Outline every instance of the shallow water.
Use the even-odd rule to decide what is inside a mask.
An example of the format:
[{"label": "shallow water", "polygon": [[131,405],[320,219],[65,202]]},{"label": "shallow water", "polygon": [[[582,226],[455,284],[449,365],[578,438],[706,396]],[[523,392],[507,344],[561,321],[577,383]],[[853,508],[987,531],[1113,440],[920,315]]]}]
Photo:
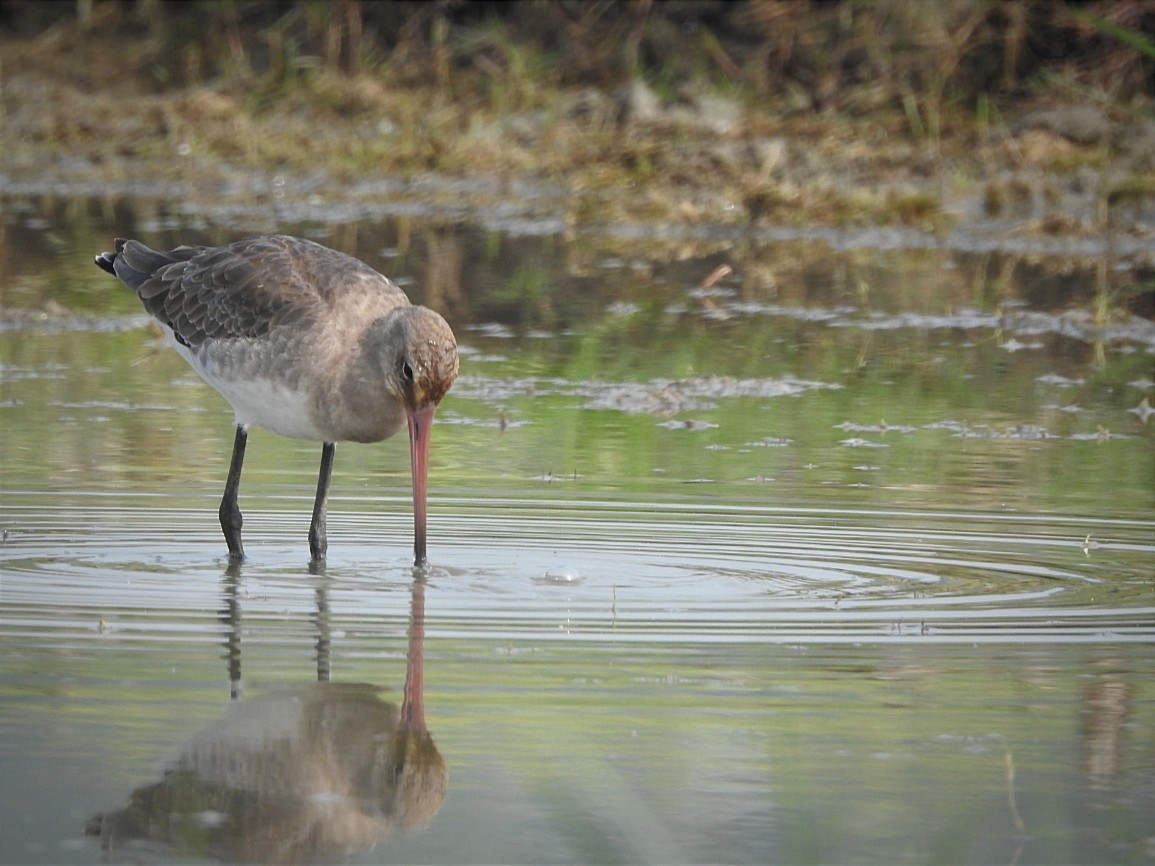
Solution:
[{"label": "shallow water", "polygon": [[[167,211],[151,201],[5,199],[0,246],[0,529],[0,862],[350,859],[355,862],[1150,862],[1155,859],[1155,452],[1149,411],[1155,332],[1145,320],[1094,311],[1146,264],[902,243],[889,250],[821,237],[695,239],[615,232],[567,238],[549,223],[452,223],[422,214],[358,223],[276,224],[359,254],[447,314],[463,347],[462,374],[433,429],[430,570],[414,578],[406,443],[339,448],[325,571],[308,568],[306,534],[317,448],[253,433],[242,491],[248,561],[229,569],[215,513],[233,430],[223,402],[156,341],[127,294],[88,263],[117,234],[215,243],[270,227],[250,211]],[[431,807],[404,780],[438,780],[425,747],[379,780],[365,767],[421,727],[411,717],[420,705],[449,786]],[[702,286],[720,263],[735,273]]]}]

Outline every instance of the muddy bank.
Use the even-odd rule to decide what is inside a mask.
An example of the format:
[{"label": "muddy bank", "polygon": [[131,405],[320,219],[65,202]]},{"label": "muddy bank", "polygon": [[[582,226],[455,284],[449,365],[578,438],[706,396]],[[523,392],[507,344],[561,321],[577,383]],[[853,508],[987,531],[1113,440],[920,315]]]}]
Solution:
[{"label": "muddy bank", "polygon": [[[919,19],[902,4],[610,4],[600,20],[587,7],[526,4],[515,14],[481,10],[482,4],[399,4],[390,20],[373,4],[336,4],[328,17],[309,19],[305,4],[252,3],[232,19],[212,5],[197,37],[179,3],[95,4],[86,22],[67,15],[16,22],[0,43],[0,192],[156,196],[207,203],[279,202],[287,219],[406,199],[450,217],[466,211],[559,232],[589,226],[903,228],[936,236],[977,231],[1007,237],[1124,238],[1142,245],[1155,231],[1155,128],[1143,72],[1083,81],[1071,55],[1032,71],[1045,83],[1027,86],[1023,71],[1002,56],[1065,28],[1084,37],[1084,61],[1141,62],[1145,50],[1054,5],[1044,16],[1028,4],[1007,4],[998,11],[966,3]],[[1088,6],[1126,31],[1125,3]],[[544,46],[551,26],[569,41],[551,53]],[[1002,15],[1024,32],[996,37]]]}]

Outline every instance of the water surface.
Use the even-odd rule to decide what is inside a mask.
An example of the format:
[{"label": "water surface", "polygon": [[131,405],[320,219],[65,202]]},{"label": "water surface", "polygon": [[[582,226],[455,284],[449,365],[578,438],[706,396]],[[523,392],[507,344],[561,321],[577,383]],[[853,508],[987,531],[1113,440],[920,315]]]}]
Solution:
[{"label": "water surface", "polygon": [[[0,568],[0,861],[57,863],[322,859],[361,862],[1150,862],[1155,859],[1155,577],[1155,452],[1149,411],[1155,327],[1128,312],[1143,252],[1063,251],[836,234],[686,237],[651,231],[569,234],[547,219],[472,220],[421,211],[287,219],[308,210],[172,208],[155,199],[45,199],[5,198],[0,246]],[[448,316],[463,348],[462,374],[433,427],[430,571],[414,578],[406,443],[338,448],[327,568],[309,569],[305,539],[319,449],[254,432],[242,488],[248,561],[230,569],[215,515],[233,432],[227,407],[158,341],[130,295],[89,263],[113,236],[214,243],[273,228],[313,237],[363,257]],[[413,795],[403,768],[431,767],[428,748],[405,752],[418,687],[431,742],[449,774],[442,801]],[[138,839],[109,815],[150,815]],[[273,773],[300,780],[300,797],[278,795]],[[209,744],[234,770],[200,759]],[[315,828],[295,842],[285,826]]]}]

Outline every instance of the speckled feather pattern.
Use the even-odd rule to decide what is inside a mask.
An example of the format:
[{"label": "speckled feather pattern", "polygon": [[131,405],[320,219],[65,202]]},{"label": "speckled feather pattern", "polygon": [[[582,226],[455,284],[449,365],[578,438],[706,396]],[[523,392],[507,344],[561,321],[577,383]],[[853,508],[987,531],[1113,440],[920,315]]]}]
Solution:
[{"label": "speckled feather pattern", "polygon": [[382,313],[410,302],[396,285],[355,258],[306,240],[285,236],[272,236],[245,240],[217,248],[182,246],[168,252],[158,252],[133,239],[119,243],[113,272],[137,292],[149,313],[172,330],[176,339],[193,348],[209,339],[258,338],[279,327],[298,324],[325,314],[325,309],[359,295],[372,299]]},{"label": "speckled feather pattern", "polygon": [[[323,441],[379,441],[395,433],[404,422],[404,408],[438,402],[458,375],[457,345],[445,320],[431,309],[412,305],[399,287],[355,258],[303,239],[280,235],[247,239],[219,247],[182,246],[162,253],[134,240],[117,240],[116,252],[99,255],[95,262],[134,290],[150,314],[161,324],[173,345],[198,373],[233,405],[238,423],[259,425],[285,436]],[[418,376],[412,384],[396,380],[405,359]]]}]

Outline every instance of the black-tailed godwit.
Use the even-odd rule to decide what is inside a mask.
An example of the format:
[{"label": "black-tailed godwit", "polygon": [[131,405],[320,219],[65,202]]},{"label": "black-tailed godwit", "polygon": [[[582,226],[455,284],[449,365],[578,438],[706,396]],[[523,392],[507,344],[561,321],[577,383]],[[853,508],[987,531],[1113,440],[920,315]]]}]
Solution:
[{"label": "black-tailed godwit", "polygon": [[306,240],[280,235],[242,240],[221,247],[181,246],[163,253],[134,240],[115,240],[116,252],[96,255],[95,263],[133,289],[164,330],[172,347],[233,406],[237,424],[231,461],[219,515],[231,559],[243,560],[242,517],[237,498],[249,427],[254,424],[284,436],[322,442],[321,462],[309,537],[313,561],[322,562],[327,552],[326,509],[336,442],[375,442],[387,439],[407,423],[410,437],[415,530],[415,566],[426,564],[427,462],[430,431],[436,408],[457,377],[459,364],[455,336],[442,316],[423,306],[412,305],[402,289],[357,259]]}]

